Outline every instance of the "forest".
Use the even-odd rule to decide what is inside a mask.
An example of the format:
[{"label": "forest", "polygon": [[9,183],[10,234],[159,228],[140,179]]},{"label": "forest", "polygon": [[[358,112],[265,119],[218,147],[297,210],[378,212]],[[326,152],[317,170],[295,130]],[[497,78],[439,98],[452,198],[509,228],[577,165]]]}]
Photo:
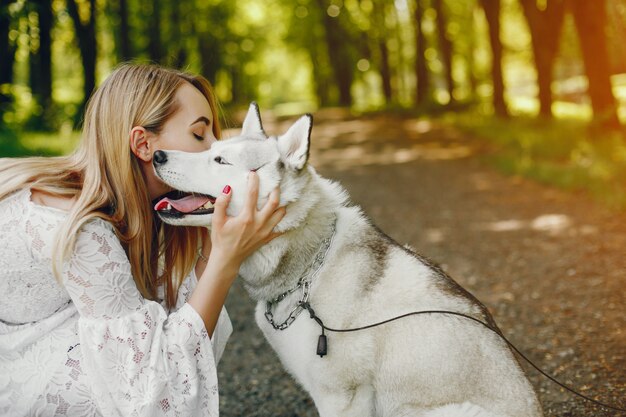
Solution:
[{"label": "forest", "polygon": [[404,115],[451,125],[468,135],[483,138],[499,149],[494,163],[506,173],[525,176],[568,189],[585,189],[619,207],[626,207],[626,0],[218,0],[0,0],[0,156],[70,153],[78,141],[84,104],[93,90],[119,63],[131,61],[155,63],[204,75],[215,86],[225,127],[237,127],[242,110],[253,100],[274,117],[290,117],[307,112],[315,114],[324,109],[339,109],[354,118],[373,114]]},{"label": "forest", "polygon": [[212,82],[225,109],[246,105],[251,99],[284,115],[331,106],[349,107],[356,111],[411,109],[426,114],[447,109],[462,110],[472,106],[499,117],[524,116],[547,118],[580,117],[606,129],[614,129],[626,121],[626,0],[268,0],[263,2],[251,0],[36,0],[0,0],[0,122],[12,129],[55,131],[68,122],[77,127],[86,98],[118,63],[133,60],[152,62],[201,73]]}]

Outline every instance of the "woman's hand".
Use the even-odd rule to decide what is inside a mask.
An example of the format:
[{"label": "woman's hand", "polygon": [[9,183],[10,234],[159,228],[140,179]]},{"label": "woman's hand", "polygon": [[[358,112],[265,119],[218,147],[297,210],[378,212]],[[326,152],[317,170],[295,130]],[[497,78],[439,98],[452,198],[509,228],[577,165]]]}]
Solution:
[{"label": "woman's hand", "polygon": [[271,232],[284,216],[286,212],[285,207],[279,208],[279,193],[277,188],[273,191],[264,207],[260,210],[256,209],[259,185],[257,173],[251,172],[248,178],[248,193],[243,211],[237,217],[228,217],[225,212],[231,197],[230,187],[224,189],[224,193],[216,199],[212,221],[211,240],[212,246],[207,265],[192,294],[188,300],[188,304],[197,311],[204,323],[209,336],[212,336],[225,300],[231,286],[244,259],[264,244],[280,234]]},{"label": "woman's hand", "polygon": [[272,191],[267,202],[261,210],[256,210],[259,188],[259,182],[258,175],[252,170],[248,176],[248,192],[242,212],[235,217],[227,217],[226,212],[232,194],[229,186],[225,187],[223,194],[216,199],[214,206],[214,211],[212,219],[211,242],[211,250],[209,262],[217,262],[226,269],[234,268],[238,270],[241,263],[251,254],[264,244],[280,234],[273,232],[274,227],[281,221],[287,210],[283,207],[279,207],[279,192],[278,187]]}]

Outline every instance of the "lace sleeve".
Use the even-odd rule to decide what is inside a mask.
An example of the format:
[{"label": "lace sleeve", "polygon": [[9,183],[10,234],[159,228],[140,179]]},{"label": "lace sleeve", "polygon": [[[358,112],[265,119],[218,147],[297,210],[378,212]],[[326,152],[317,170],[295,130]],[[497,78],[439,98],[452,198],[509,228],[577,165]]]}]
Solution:
[{"label": "lace sleeve", "polygon": [[[222,309],[212,336],[211,341],[216,364],[219,363],[224,351],[228,340],[233,330],[229,316],[225,307],[222,308]],[[194,268],[182,283],[179,289],[175,310],[179,309],[186,304],[197,284],[198,280]]]},{"label": "lace sleeve", "polygon": [[168,316],[160,304],[143,298],[139,292],[131,275],[129,261],[111,226],[101,219],[86,224],[78,235],[74,253],[63,269],[64,284],[80,314],[78,329],[83,355],[83,369],[91,378],[94,397],[104,415],[119,416],[218,416],[218,396],[216,366],[208,335],[202,320],[195,310],[187,304]]}]

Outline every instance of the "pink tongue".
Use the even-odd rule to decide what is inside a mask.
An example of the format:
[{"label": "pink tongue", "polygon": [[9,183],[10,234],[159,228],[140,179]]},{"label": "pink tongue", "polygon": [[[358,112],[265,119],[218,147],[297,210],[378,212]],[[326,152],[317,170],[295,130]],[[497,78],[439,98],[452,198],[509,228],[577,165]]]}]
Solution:
[{"label": "pink tongue", "polygon": [[168,203],[173,207],[180,212],[185,213],[189,213],[197,209],[202,206],[209,201],[209,197],[203,196],[190,195],[178,200],[172,200],[166,197],[159,201],[154,207],[155,210],[161,210],[166,208]]}]

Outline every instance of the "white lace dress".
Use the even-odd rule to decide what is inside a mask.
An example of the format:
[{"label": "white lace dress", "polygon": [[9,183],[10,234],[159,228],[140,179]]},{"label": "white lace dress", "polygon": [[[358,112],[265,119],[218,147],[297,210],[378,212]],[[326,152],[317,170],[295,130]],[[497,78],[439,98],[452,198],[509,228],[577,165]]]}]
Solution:
[{"label": "white lace dress", "polygon": [[218,391],[216,367],[232,329],[226,310],[222,310],[213,338],[209,338],[201,318],[186,302],[197,281],[193,271],[181,287],[175,311],[168,313],[161,304],[144,299],[138,291],[131,275],[128,259],[110,224],[101,220],[90,221],[79,233],[74,254],[63,270],[63,286],[58,284],[51,272],[51,251],[56,242],[55,233],[67,212],[31,203],[29,189],[11,194],[0,202],[0,416],[218,416]]}]

